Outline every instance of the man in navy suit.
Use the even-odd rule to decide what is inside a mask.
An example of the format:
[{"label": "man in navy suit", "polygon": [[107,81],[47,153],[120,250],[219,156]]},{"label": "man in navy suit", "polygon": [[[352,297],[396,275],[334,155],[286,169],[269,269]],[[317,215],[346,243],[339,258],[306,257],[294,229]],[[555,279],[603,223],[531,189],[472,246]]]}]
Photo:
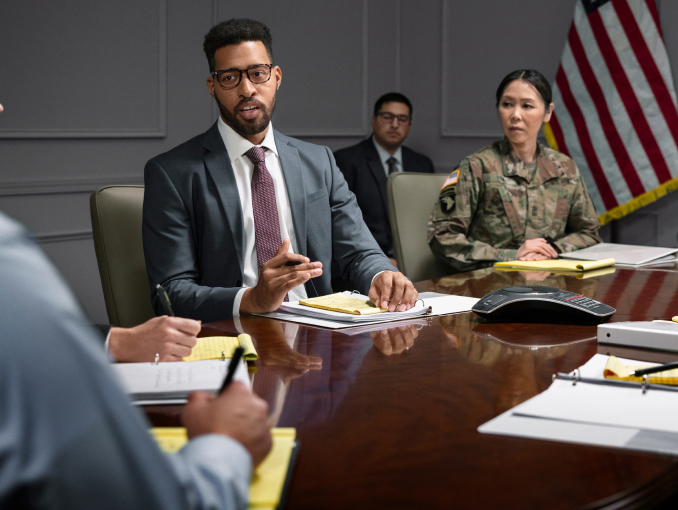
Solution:
[{"label": "man in navy suit", "polygon": [[[207,321],[225,320],[243,313],[269,312],[278,308],[285,298],[290,300],[331,293],[331,266],[333,260],[341,277],[349,279],[376,304],[399,312],[413,307],[418,295],[411,283],[390,264],[365,225],[356,202],[328,149],[288,137],[272,129],[271,121],[282,70],[273,64],[271,33],[264,24],[248,19],[234,19],[217,24],[206,34],[204,48],[212,74],[207,80],[208,90],[219,106],[220,118],[207,132],[151,160],[146,164],[143,227],[144,252],[151,288],[160,282],[167,290],[177,315]],[[161,311],[153,292],[155,309]],[[307,285],[312,277],[316,285]]]},{"label": "man in navy suit", "polygon": [[389,174],[397,171],[433,173],[434,169],[432,162],[429,158],[402,145],[410,132],[412,117],[412,106],[407,97],[399,93],[391,92],[380,97],[375,104],[372,120],[373,136],[355,145],[339,150],[334,154],[338,166],[344,176],[351,191],[355,194],[366,224],[383,251],[391,258],[391,262],[395,264],[386,190],[386,183]]}]

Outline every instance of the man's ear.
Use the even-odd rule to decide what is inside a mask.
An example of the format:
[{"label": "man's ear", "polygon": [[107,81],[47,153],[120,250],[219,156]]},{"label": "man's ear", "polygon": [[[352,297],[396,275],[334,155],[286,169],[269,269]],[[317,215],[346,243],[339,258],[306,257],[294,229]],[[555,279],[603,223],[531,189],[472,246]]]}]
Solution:
[{"label": "man's ear", "polygon": [[208,79],[207,77],[207,87],[209,92],[212,97],[214,97],[214,80],[212,76],[211,75]]},{"label": "man's ear", "polygon": [[276,84],[276,90],[278,90],[281,84],[281,80],[282,74],[281,69],[277,66],[275,66],[273,70],[274,75],[277,83]]}]

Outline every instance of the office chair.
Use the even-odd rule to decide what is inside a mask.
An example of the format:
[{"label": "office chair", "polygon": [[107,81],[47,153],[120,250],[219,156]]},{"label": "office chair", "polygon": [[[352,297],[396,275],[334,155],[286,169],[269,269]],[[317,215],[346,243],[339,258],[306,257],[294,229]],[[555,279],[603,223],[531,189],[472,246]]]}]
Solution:
[{"label": "office chair", "polygon": [[434,256],[427,242],[427,226],[429,217],[447,175],[443,174],[429,174],[406,172],[395,172],[390,175],[387,182],[387,194],[392,234],[398,269],[413,282],[446,276],[454,272],[451,267]]},{"label": "office chair", "polygon": [[142,245],[142,211],[144,192],[144,186],[110,186],[99,189],[90,196],[90,209],[95,249],[109,321],[113,326],[132,327],[142,323],[155,316],[151,304],[150,291]]}]

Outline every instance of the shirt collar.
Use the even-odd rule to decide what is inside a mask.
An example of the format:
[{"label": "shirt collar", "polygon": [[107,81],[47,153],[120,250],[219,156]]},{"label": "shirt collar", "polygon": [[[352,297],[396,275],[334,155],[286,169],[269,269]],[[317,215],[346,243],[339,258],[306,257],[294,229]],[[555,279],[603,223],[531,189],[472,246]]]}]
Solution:
[{"label": "shirt collar", "polygon": [[[246,139],[236,132],[219,117],[218,122],[218,128],[227,150],[231,164],[242,156],[255,145]],[[260,146],[269,150],[278,156],[277,148],[274,137],[272,123],[269,123],[267,134]]]},{"label": "shirt collar", "polygon": [[381,161],[384,166],[388,167],[387,160],[392,156],[402,167],[402,146],[399,146],[397,150],[392,155],[377,143],[372,134],[371,139],[379,155]]}]

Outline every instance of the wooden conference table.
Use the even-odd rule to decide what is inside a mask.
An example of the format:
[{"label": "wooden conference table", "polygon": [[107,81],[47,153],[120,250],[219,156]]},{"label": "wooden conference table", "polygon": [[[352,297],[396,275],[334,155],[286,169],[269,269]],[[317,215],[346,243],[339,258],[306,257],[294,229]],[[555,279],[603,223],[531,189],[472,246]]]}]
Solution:
[{"label": "wooden conference table", "polygon": [[[409,508],[546,509],[595,508],[651,508],[678,491],[678,458],[613,449],[482,434],[477,431],[479,425],[548,388],[553,373],[572,371],[598,352],[662,362],[672,360],[671,354],[597,346],[595,326],[490,324],[470,312],[390,324],[388,329],[360,333],[353,330],[332,331],[253,317],[241,320],[241,327],[254,337],[260,356],[253,389],[269,402],[276,426],[296,426],[300,448],[285,506],[289,509]],[[521,273],[484,270],[417,283],[418,290],[480,297],[497,288],[528,283],[552,286],[587,295],[618,309],[611,321],[666,319],[678,314],[678,271],[616,269],[616,273],[588,279],[545,273]],[[177,425],[176,408],[146,409],[155,425]],[[233,320],[205,325],[202,336],[238,334]]]}]

